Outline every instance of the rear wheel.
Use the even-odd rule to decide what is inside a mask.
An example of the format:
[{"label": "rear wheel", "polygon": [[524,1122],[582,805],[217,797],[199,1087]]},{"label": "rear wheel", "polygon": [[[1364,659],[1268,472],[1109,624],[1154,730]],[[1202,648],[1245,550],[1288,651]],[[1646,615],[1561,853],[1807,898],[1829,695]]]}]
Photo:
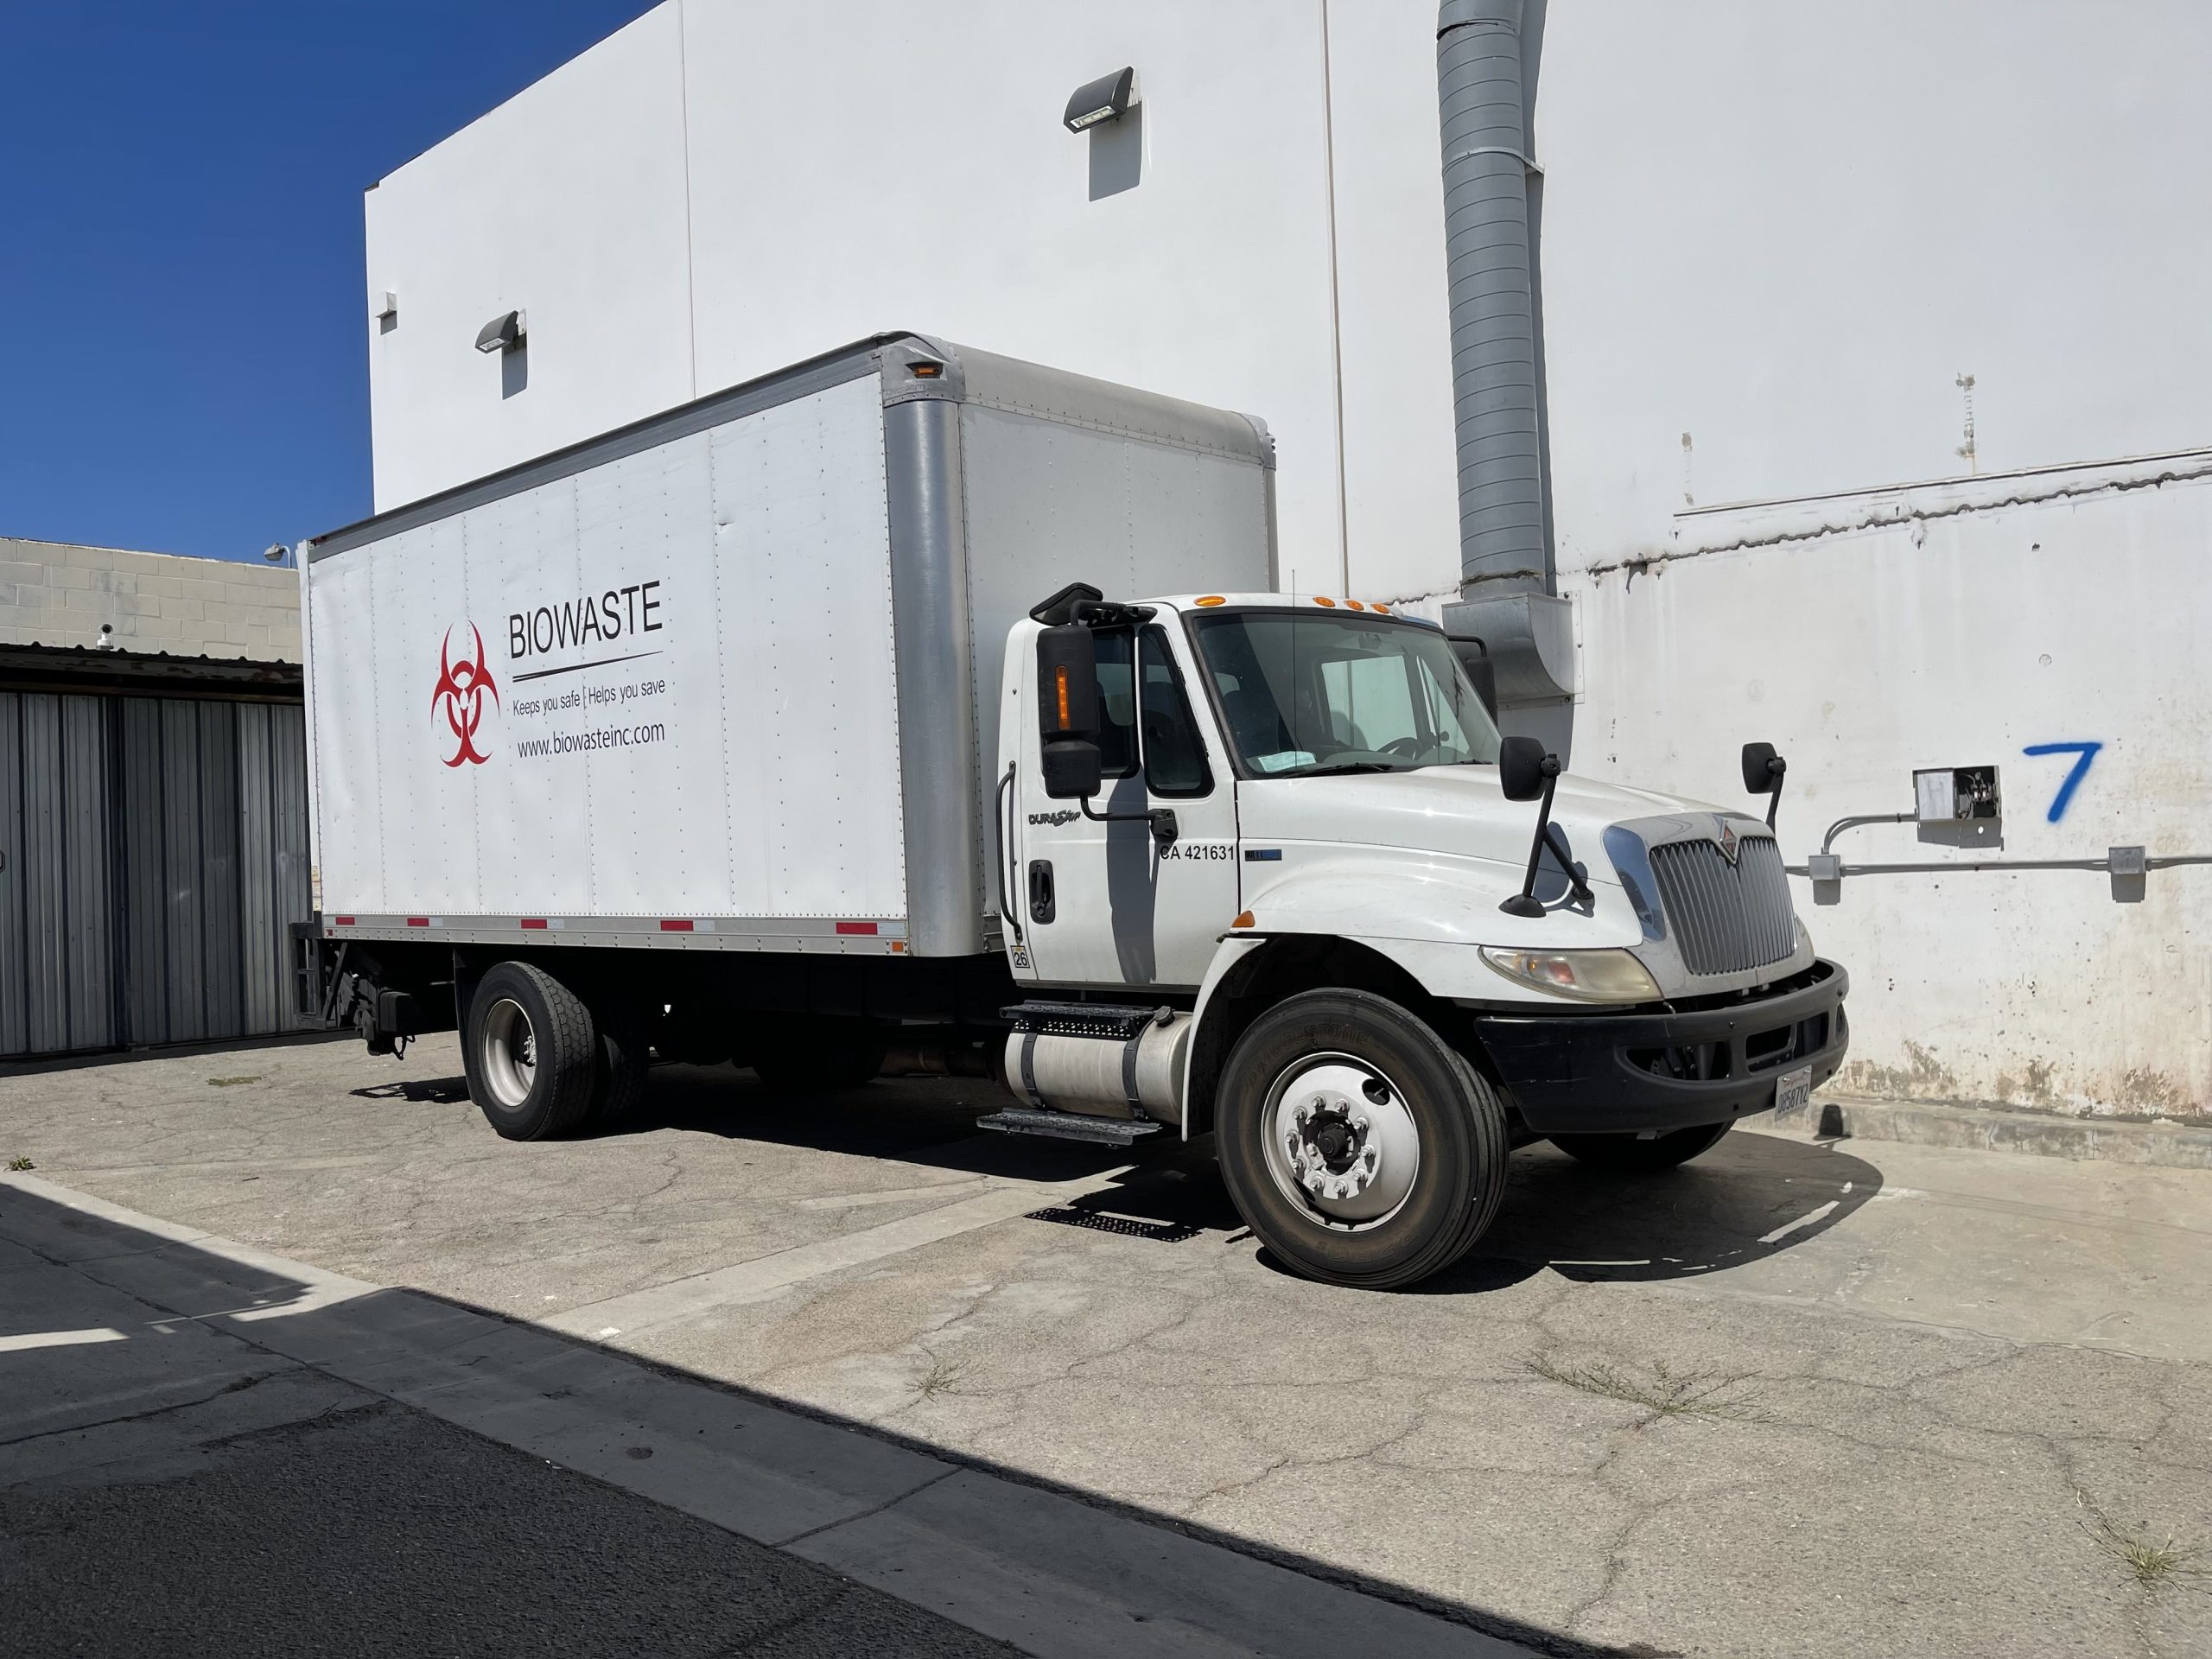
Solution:
[{"label": "rear wheel", "polygon": [[1462,1256],[1493,1220],[1503,1193],[1509,1147],[1506,1113],[1491,1085],[1422,1020],[1395,1003],[1365,991],[1325,990],[1300,994],[1263,1014],[1241,1037],[1225,1065],[1217,1103],[1218,1158],[1237,1210],[1264,1243],[1296,1272],[1325,1281],[1377,1289],[1412,1284]]},{"label": "rear wheel", "polygon": [[646,1086],[649,1062],[647,1023],[641,1011],[626,1002],[612,1002],[596,1009],[597,1054],[587,1122],[596,1131],[616,1128],[634,1114],[642,1102]]},{"label": "rear wheel", "polygon": [[1646,1140],[1632,1134],[1569,1134],[1548,1136],[1554,1145],[1573,1158],[1595,1166],[1624,1172],[1652,1173],[1675,1167],[1704,1154],[1719,1142],[1732,1127],[1732,1121],[1656,1135]]},{"label": "rear wheel", "polygon": [[531,964],[511,962],[497,964],[480,982],[471,999],[463,1036],[463,1059],[471,1096],[498,1133],[509,1139],[536,1140],[558,1135],[575,1128],[592,1105],[594,1074],[600,1051],[591,1014],[581,1000],[549,974]]}]

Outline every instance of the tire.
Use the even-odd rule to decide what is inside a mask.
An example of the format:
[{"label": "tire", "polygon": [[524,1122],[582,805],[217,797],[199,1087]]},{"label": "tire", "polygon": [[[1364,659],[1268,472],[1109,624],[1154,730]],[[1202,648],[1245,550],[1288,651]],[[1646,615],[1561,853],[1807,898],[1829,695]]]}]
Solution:
[{"label": "tire", "polygon": [[499,1135],[512,1140],[541,1140],[563,1135],[575,1128],[590,1109],[600,1047],[591,1014],[579,997],[545,971],[531,964],[507,961],[494,967],[480,982],[471,999],[463,1035],[463,1059],[471,1096]]},{"label": "tire", "polygon": [[615,1128],[636,1113],[645,1096],[650,1060],[645,1021],[639,1012],[626,1003],[611,1003],[597,1010],[597,1055],[585,1125],[594,1132]]},{"label": "tire", "polygon": [[766,1052],[758,1053],[750,1064],[763,1084],[779,1094],[808,1095],[859,1087],[878,1076],[888,1049],[887,1042],[876,1028],[862,1021],[840,1019],[804,1020],[792,1020],[789,1033]]},{"label": "tire", "polygon": [[1664,1133],[1645,1141],[1631,1134],[1567,1134],[1546,1136],[1559,1149],[1592,1166],[1627,1173],[1652,1173],[1670,1169],[1700,1156],[1718,1143],[1732,1127],[1732,1121]]},{"label": "tire", "polygon": [[1506,1113],[1493,1087],[1425,1023],[1401,1006],[1366,991],[1319,990],[1294,995],[1261,1015],[1237,1041],[1225,1065],[1217,1102],[1217,1156],[1235,1206],[1262,1242],[1294,1271],[1324,1282],[1376,1289],[1408,1286],[1446,1268],[1468,1250],[1495,1218],[1503,1194],[1510,1148]]}]

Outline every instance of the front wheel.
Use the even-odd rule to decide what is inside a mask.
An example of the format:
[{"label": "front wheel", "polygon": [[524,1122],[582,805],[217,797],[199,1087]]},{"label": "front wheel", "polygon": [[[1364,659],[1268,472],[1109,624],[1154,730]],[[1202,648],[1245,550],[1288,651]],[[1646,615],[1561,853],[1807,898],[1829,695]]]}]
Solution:
[{"label": "front wheel", "polygon": [[1510,1147],[1505,1111],[1491,1085],[1419,1018],[1396,1004],[1366,991],[1321,990],[1294,995],[1262,1015],[1239,1039],[1224,1068],[1217,1106],[1218,1158],[1233,1201],[1256,1236],[1290,1268],[1317,1281],[1376,1289],[1408,1286],[1464,1255],[1494,1219],[1503,1192]]},{"label": "front wheel", "polygon": [[1656,1135],[1646,1140],[1633,1134],[1561,1134],[1548,1137],[1556,1147],[1579,1160],[1599,1167],[1629,1173],[1652,1173],[1672,1168],[1698,1157],[1715,1146],[1732,1128],[1732,1121]]}]

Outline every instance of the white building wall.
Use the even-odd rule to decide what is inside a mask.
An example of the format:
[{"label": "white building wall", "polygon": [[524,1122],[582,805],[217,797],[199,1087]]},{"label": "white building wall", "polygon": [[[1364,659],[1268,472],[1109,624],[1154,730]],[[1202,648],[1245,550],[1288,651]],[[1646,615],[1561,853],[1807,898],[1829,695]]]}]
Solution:
[{"label": "white building wall", "polygon": [[[2212,346],[2193,276],[2211,265],[2212,105],[2212,11],[2190,0],[2087,8],[2072,0],[1526,1],[1544,46],[1536,111],[1552,480],[1561,588],[1579,613],[1575,768],[1738,800],[1732,753],[1746,736],[1772,739],[1793,759],[1783,845],[1800,858],[1830,817],[1904,806],[1913,766],[1997,762],[2005,771],[2011,855],[2096,856],[2113,841],[2171,853],[2212,849],[2208,709],[2188,631],[2206,607],[2207,518],[2194,476],[2212,463]],[[1458,543],[1431,0],[1148,0],[789,7],[760,0],[671,1],[385,181],[369,196],[369,289],[399,293],[399,325],[372,337],[378,501],[385,508],[870,332],[907,327],[1264,416],[1279,438],[1283,570],[1299,587],[1437,602],[1456,586]],[[2212,918],[2212,875],[2155,872],[2143,904],[2121,906],[2088,874],[1865,878],[1813,916],[1824,948],[1855,968],[1860,1087],[2101,1109],[2212,1107],[2212,1036],[2199,950]],[[1068,92],[1126,62],[1135,65],[1143,111],[1141,183],[1092,200],[1089,140],[1058,126]],[[530,315],[529,385],[502,398],[502,365],[468,349],[480,324],[511,306]],[[2064,760],[2021,751],[2058,741],[2106,744],[2060,820],[2047,817]],[[1859,858],[1936,855],[1898,830],[1844,842]]]},{"label": "white building wall", "polygon": [[[664,4],[372,188],[365,199],[369,302],[389,292],[397,303],[396,318],[368,321],[375,505],[381,511],[691,399],[695,390],[687,319],[690,301],[678,12]],[[512,358],[474,351],[477,332],[497,314],[525,311],[529,348]]]}]

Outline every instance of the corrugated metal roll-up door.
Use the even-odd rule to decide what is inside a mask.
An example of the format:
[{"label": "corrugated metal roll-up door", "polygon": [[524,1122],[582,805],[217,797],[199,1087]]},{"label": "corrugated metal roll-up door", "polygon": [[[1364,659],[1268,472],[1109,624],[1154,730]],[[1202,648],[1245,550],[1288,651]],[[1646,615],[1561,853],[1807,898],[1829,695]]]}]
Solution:
[{"label": "corrugated metal roll-up door", "polygon": [[250,701],[45,694],[0,692],[0,1057],[25,1057],[140,1045],[265,1035],[296,1028],[288,977],[288,925],[309,915],[303,712],[297,705]]}]

